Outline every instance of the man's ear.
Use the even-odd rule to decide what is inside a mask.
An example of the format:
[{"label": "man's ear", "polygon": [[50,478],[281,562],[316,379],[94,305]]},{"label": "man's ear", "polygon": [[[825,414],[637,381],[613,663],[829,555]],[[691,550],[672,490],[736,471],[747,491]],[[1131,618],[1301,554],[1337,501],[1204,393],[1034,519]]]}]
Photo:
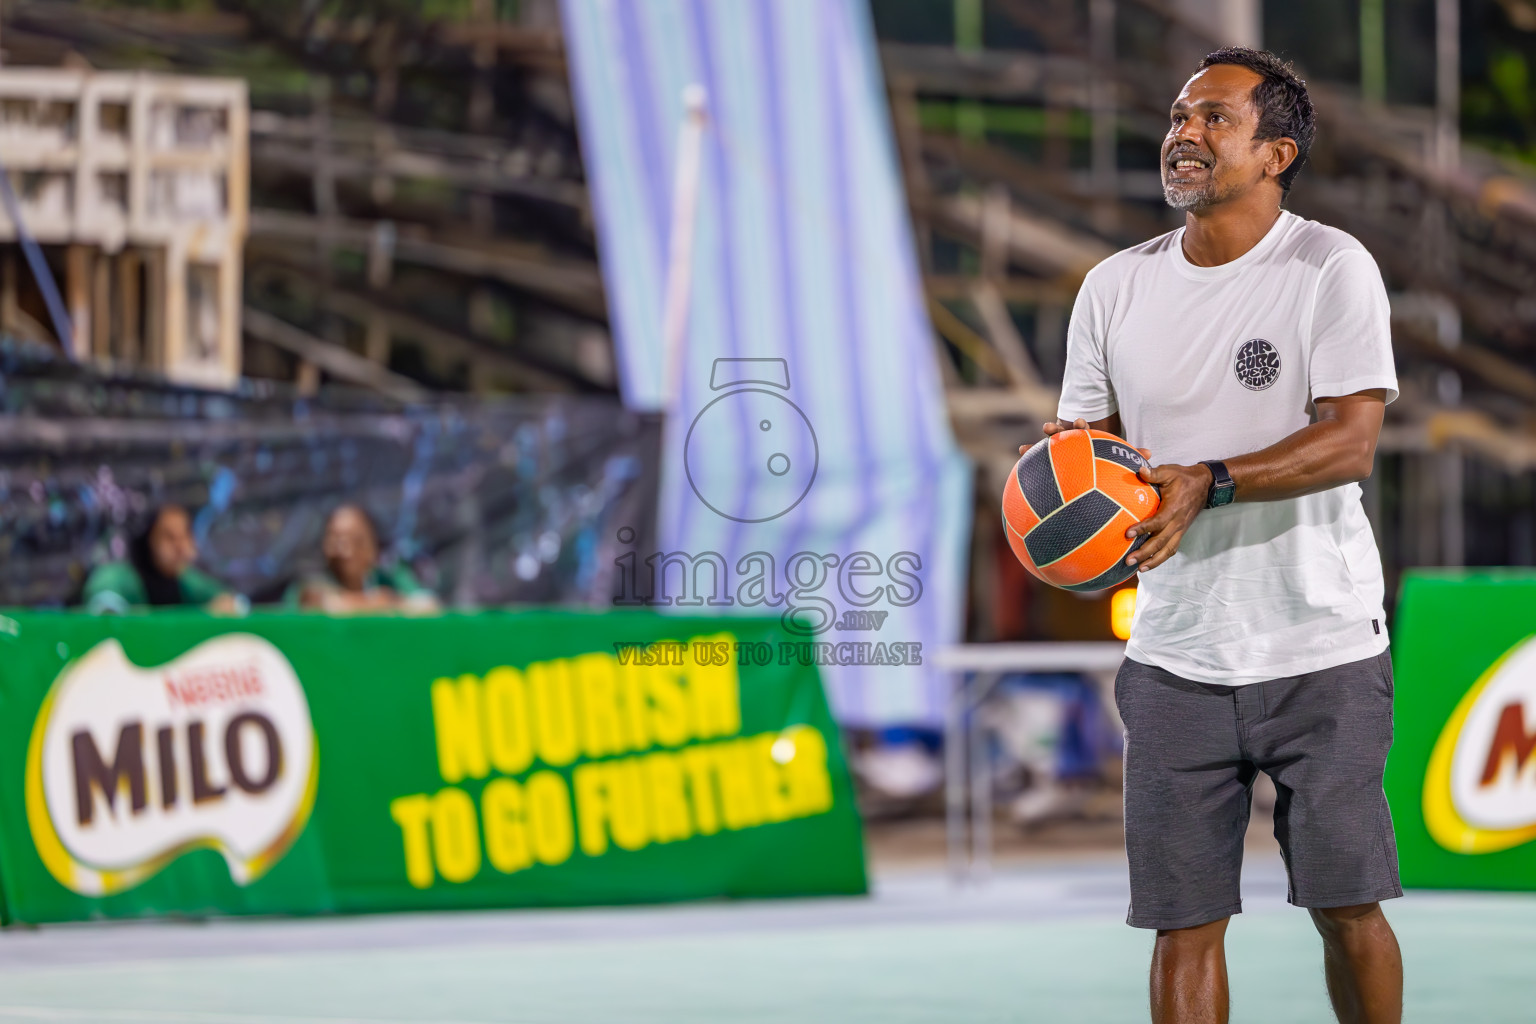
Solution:
[{"label": "man's ear", "polygon": [[1270,149],[1265,168],[1266,174],[1277,178],[1294,162],[1300,150],[1294,140],[1288,137],[1283,137],[1269,143]]}]

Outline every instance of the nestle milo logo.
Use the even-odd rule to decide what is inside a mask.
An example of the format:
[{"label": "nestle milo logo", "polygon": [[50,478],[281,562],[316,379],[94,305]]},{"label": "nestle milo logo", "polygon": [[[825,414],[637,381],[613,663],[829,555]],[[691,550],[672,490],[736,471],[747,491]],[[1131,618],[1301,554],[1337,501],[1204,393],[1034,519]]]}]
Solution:
[{"label": "nestle milo logo", "polygon": [[105,895],[135,886],[190,848],[212,847],[223,853],[234,881],[244,885],[261,876],[284,854],[306,823],[314,798],[318,773],[314,734],[304,693],[289,662],[275,646],[260,637],[236,634],[207,641],[167,665],[147,669],[131,664],[117,640],[106,640],[67,667],[55,683],[36,720],[28,753],[26,797],[33,840],[46,868],[65,886],[84,895]]},{"label": "nestle milo logo", "polygon": [[1536,639],[1522,641],[1494,663],[1466,693],[1445,724],[1433,750],[1424,782],[1423,805],[1426,827],[1435,841],[1448,850],[1465,854],[1492,853],[1536,840]]}]

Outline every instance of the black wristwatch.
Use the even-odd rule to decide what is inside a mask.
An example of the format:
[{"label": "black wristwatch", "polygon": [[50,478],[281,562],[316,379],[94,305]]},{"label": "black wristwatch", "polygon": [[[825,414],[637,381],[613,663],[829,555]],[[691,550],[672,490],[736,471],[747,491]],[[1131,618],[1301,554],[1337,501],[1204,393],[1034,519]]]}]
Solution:
[{"label": "black wristwatch", "polygon": [[1235,496],[1235,484],[1223,462],[1214,460],[1200,462],[1210,470],[1213,476],[1213,481],[1204,508],[1212,508],[1231,504]]}]

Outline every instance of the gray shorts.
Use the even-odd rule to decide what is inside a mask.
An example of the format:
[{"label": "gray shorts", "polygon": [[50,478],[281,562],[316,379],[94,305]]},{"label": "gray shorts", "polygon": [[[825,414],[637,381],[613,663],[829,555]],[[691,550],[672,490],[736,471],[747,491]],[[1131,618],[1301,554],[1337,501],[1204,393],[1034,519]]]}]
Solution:
[{"label": "gray shorts", "polygon": [[1116,678],[1116,702],[1126,728],[1125,781],[1125,829],[1132,897],[1127,923],[1138,928],[1177,929],[1207,923],[1241,911],[1240,872],[1254,777],[1262,769],[1276,784],[1275,831],[1289,874],[1288,902],[1306,908],[1349,906],[1401,896],[1394,833],[1383,786],[1384,765],[1392,740],[1392,677],[1389,653],[1310,674],[1235,687],[1197,683],[1126,658]]}]

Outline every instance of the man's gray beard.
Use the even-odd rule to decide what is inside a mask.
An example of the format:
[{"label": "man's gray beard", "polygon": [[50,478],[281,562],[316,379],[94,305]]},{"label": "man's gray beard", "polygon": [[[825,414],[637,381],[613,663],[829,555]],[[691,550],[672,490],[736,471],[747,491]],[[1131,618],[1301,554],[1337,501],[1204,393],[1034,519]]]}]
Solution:
[{"label": "man's gray beard", "polygon": [[1200,211],[1214,204],[1219,198],[1214,180],[1209,180],[1197,186],[1164,182],[1163,187],[1165,200],[1169,206],[1178,211]]},{"label": "man's gray beard", "polygon": [[1183,212],[1190,211],[1199,212],[1231,199],[1240,194],[1242,190],[1240,185],[1232,183],[1225,189],[1220,188],[1214,176],[1199,185],[1184,185],[1170,182],[1165,180],[1163,185],[1165,200],[1173,209]]}]

